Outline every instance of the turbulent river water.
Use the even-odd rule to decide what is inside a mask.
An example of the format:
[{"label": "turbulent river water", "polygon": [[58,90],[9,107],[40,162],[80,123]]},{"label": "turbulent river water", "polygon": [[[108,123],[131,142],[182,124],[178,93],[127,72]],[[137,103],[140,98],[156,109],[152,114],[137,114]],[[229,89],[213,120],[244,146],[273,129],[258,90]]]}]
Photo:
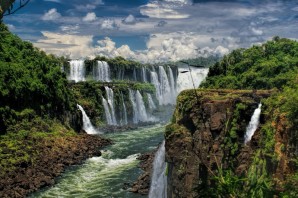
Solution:
[{"label": "turbulent river water", "polygon": [[136,158],[140,153],[144,153],[156,148],[163,140],[164,124],[156,124],[156,125],[145,127],[141,127],[136,130],[118,133],[105,134],[104,137],[110,138],[116,143],[102,150],[102,156],[90,158],[82,165],[70,167],[57,181],[57,184],[52,187],[47,188],[31,195],[30,198],[37,198],[78,197],[82,197],[95,198],[102,197],[106,198],[111,197],[125,197],[129,198],[144,197],[140,195],[128,192],[127,190],[123,190],[124,183],[131,183],[135,181],[141,172],[137,165],[139,162]]}]

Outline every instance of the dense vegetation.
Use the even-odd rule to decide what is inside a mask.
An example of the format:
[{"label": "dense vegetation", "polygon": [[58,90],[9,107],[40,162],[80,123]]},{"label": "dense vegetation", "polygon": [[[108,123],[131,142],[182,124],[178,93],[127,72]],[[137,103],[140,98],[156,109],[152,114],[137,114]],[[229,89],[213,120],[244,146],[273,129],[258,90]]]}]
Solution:
[{"label": "dense vegetation", "polygon": [[[287,156],[287,159],[298,166],[298,161],[294,151],[298,146],[298,130],[297,126],[298,122],[298,110],[297,106],[298,102],[298,42],[284,38],[274,37],[273,40],[266,43],[260,46],[254,46],[248,49],[239,49],[234,51],[212,66],[206,80],[201,86],[204,88],[247,89],[276,89],[275,94],[261,102],[264,104],[263,113],[266,117],[266,122],[261,127],[261,135],[259,144],[260,148],[256,149],[254,158],[246,177],[239,177],[233,173],[233,167],[223,170],[219,168],[220,175],[216,176],[213,181],[217,187],[211,191],[214,196],[219,196],[228,194],[232,196],[238,196],[261,197],[270,197],[274,194],[278,194],[276,188],[284,192],[279,195],[285,197],[293,197],[298,194],[298,187],[297,170],[295,176],[287,176],[284,181],[280,181],[272,175],[272,171],[268,168],[268,163],[271,166],[277,166],[282,157]],[[284,133],[289,133],[287,143],[280,146],[276,144],[277,138],[276,136],[277,130],[284,130]],[[281,129],[277,129],[284,124],[288,127]],[[281,142],[287,140],[277,140]]]},{"label": "dense vegetation", "polygon": [[16,36],[10,33],[5,25],[1,23],[0,26],[0,88],[0,134],[6,133],[8,126],[15,125],[17,121],[24,119],[22,118],[30,119],[36,115],[44,117],[46,116],[59,119],[66,111],[72,110],[75,104],[74,99],[70,91],[67,87],[67,82],[65,74],[61,72],[61,66],[64,58],[57,58],[52,55],[48,55],[36,48],[30,43],[22,40]]}]

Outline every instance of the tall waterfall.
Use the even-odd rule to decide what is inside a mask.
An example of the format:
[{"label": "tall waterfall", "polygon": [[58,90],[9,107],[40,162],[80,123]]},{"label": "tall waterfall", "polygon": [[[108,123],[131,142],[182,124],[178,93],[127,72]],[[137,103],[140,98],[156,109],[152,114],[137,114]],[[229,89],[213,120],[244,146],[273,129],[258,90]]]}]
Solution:
[{"label": "tall waterfall", "polygon": [[100,81],[107,82],[111,81],[110,78],[110,68],[107,62],[103,61],[97,61],[97,65],[95,66],[94,66],[93,70],[94,78],[96,81]]},{"label": "tall waterfall", "polygon": [[85,69],[84,60],[71,60],[70,63],[70,73],[68,79],[70,80],[74,80],[76,82],[85,81]]},{"label": "tall waterfall", "polygon": [[245,137],[245,142],[244,142],[245,144],[250,141],[254,133],[258,127],[259,123],[260,116],[261,112],[261,107],[262,106],[261,102],[258,106],[257,110],[256,108],[252,116],[248,126],[247,125]]},{"label": "tall waterfall", "polygon": [[146,122],[155,121],[155,118],[151,116],[149,116],[145,107],[145,106],[142,95],[140,93],[138,90],[136,91],[129,89],[129,97],[132,104],[133,110],[133,123],[136,124],[140,122]]},{"label": "tall waterfall", "polygon": [[105,87],[107,98],[107,102],[110,110],[111,118],[112,121],[110,125],[117,125],[116,117],[115,115],[114,100],[114,93],[112,89],[106,86]]},{"label": "tall waterfall", "polygon": [[151,82],[154,86],[156,91],[156,97],[159,103],[160,104],[161,104],[162,98],[160,91],[160,84],[158,79],[158,75],[155,71],[151,71],[153,72],[150,72],[150,78]]},{"label": "tall waterfall", "polygon": [[159,72],[160,92],[162,97],[162,101],[160,101],[160,104],[166,105],[169,104],[174,104],[176,96],[171,93],[171,89],[168,77],[165,70],[164,71],[164,67],[160,66],[159,67]]},{"label": "tall waterfall", "polygon": [[175,81],[172,69],[170,68],[172,67],[168,67],[169,79],[171,91],[172,95],[176,97],[177,93],[176,87],[175,85]]},{"label": "tall waterfall", "polygon": [[152,109],[150,110],[155,109],[156,109],[156,106],[152,98],[151,94],[147,93],[148,101],[149,105],[149,109]]},{"label": "tall waterfall", "polygon": [[142,67],[142,74],[143,82],[147,82],[146,68],[144,67]]},{"label": "tall waterfall", "polygon": [[104,107],[105,113],[106,121],[108,125],[113,125],[113,122],[110,110],[108,103],[105,98],[102,98],[102,102]]},{"label": "tall waterfall", "polygon": [[123,94],[121,91],[122,106],[123,110],[122,108],[122,117],[120,123],[122,125],[127,125],[128,123],[127,115],[127,111],[126,106],[124,100]]},{"label": "tall waterfall", "polygon": [[87,134],[98,134],[99,132],[95,129],[86,113],[83,108],[83,107],[78,104],[77,105],[77,106],[82,113],[83,117],[83,130],[87,132]]},{"label": "tall waterfall", "polygon": [[165,142],[164,140],[162,144],[159,148],[155,155],[153,166],[153,171],[151,181],[150,189],[149,194],[149,198],[166,198],[167,196],[167,182],[166,171],[165,152]]}]

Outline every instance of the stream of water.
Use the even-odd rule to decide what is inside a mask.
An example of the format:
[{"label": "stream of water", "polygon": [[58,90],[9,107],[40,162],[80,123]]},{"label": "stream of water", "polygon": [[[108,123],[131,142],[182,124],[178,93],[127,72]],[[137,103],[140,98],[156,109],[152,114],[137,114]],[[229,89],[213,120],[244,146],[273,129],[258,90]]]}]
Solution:
[{"label": "stream of water", "polygon": [[138,194],[131,193],[127,190],[123,190],[124,183],[131,183],[135,181],[142,171],[136,165],[140,162],[136,158],[140,153],[144,153],[155,149],[163,140],[164,124],[159,124],[148,127],[142,127],[136,130],[118,133],[105,134],[104,136],[113,140],[116,143],[106,148],[102,152],[102,156],[90,158],[82,165],[70,167],[61,177],[57,179],[57,184],[52,187],[46,188],[31,195],[30,198],[55,198],[59,197],[72,198],[76,197],[101,198],[109,198],[113,197],[117,198],[122,197],[130,198],[145,197]]}]

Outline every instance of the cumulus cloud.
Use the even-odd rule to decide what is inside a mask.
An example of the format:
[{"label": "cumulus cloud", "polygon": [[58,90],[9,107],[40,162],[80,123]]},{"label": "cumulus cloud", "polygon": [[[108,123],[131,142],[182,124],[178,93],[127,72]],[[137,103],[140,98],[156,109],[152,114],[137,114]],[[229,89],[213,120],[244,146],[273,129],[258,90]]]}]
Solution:
[{"label": "cumulus cloud", "polygon": [[51,9],[42,16],[42,20],[50,21],[52,20],[56,20],[60,18],[61,18],[61,14],[59,12],[58,13],[56,8],[55,8],[53,8]]},{"label": "cumulus cloud", "polygon": [[82,20],[85,22],[91,22],[96,20],[97,18],[96,14],[94,12],[91,12],[87,13],[87,15],[85,17],[84,16]]},{"label": "cumulus cloud", "polygon": [[85,12],[87,11],[94,10],[97,6],[104,5],[104,2],[101,0],[96,0],[91,3],[83,4],[76,5],[75,7],[77,11]]},{"label": "cumulus cloud", "polygon": [[124,20],[123,18],[122,23],[127,24],[135,24],[136,22],[136,20],[134,16],[130,14],[131,15],[128,15]]},{"label": "cumulus cloud", "polygon": [[93,36],[82,36],[66,34],[59,34],[51,32],[41,32],[44,37],[43,39],[39,39],[34,45],[44,50],[49,53],[52,53],[58,55],[68,56],[72,58],[78,58],[89,57],[93,55],[94,55],[94,49],[92,46]]},{"label": "cumulus cloud", "polygon": [[114,30],[119,28],[119,27],[115,21],[116,20],[110,19],[105,19],[104,21],[103,19],[101,26],[100,26],[102,30]]}]

